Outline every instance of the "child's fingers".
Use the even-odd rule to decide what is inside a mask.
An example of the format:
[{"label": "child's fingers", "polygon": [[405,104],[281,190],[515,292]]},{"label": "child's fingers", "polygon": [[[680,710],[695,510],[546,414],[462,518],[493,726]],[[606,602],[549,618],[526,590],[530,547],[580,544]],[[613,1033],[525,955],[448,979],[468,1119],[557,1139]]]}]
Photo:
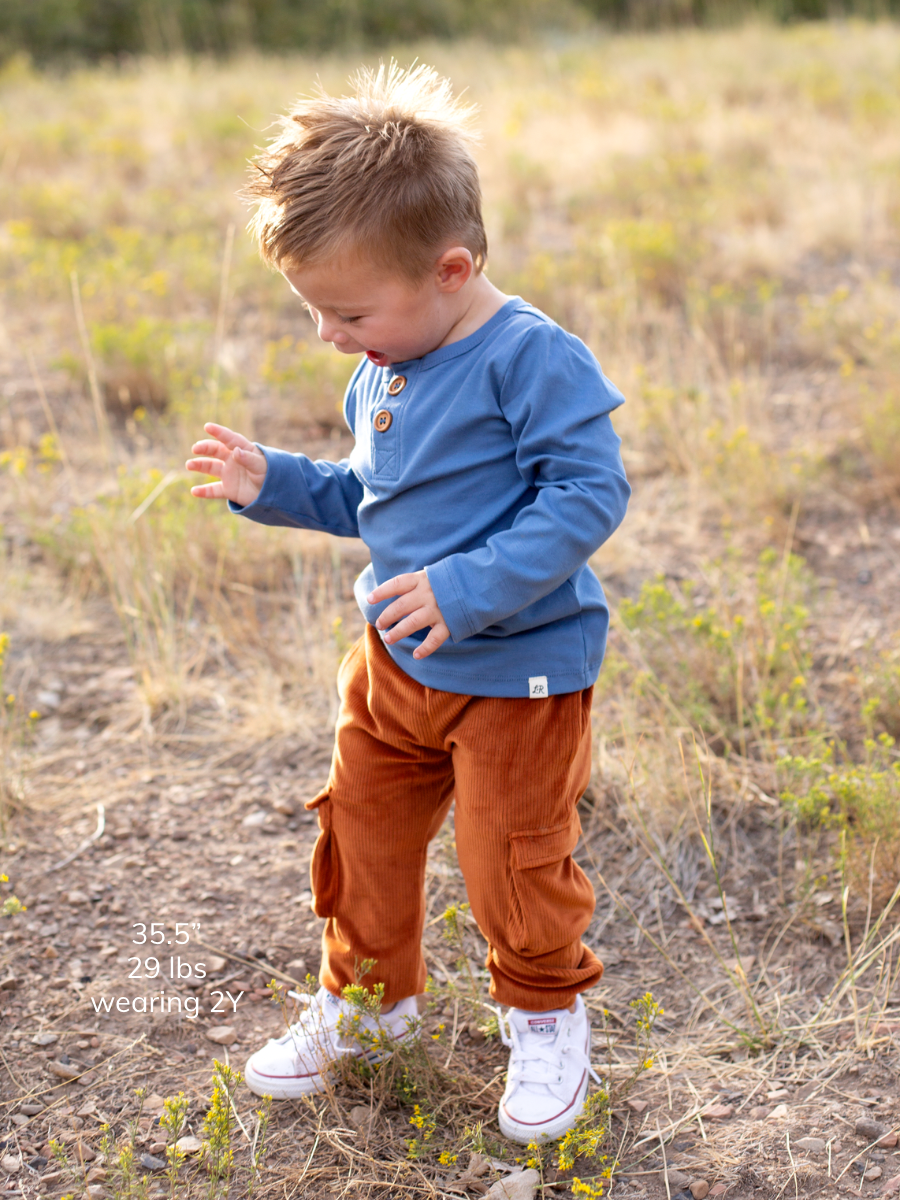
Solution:
[{"label": "child's fingers", "polygon": [[197,485],[191,488],[191,494],[197,498],[214,499],[220,499],[225,498],[224,484],[220,481],[208,484]]},{"label": "child's fingers", "polygon": [[417,574],[404,574],[386,581],[373,590],[367,598],[369,603],[376,603],[393,596],[401,596],[415,589],[420,579]]},{"label": "child's fingers", "polygon": [[441,621],[432,628],[420,646],[414,652],[412,656],[418,660],[428,656],[440,647],[450,636],[448,627]]},{"label": "child's fingers", "polygon": [[220,460],[213,458],[194,458],[186,461],[185,466],[188,471],[193,471],[208,474],[220,474],[222,464]]},{"label": "child's fingers", "polygon": [[402,619],[422,608],[422,598],[414,592],[402,595],[386,608],[376,621],[376,628],[383,631],[394,625]]},{"label": "child's fingers", "polygon": [[400,621],[383,636],[386,643],[392,644],[423,628],[435,625],[439,618],[433,610],[427,608],[419,607],[404,619]]},{"label": "child's fingers", "polygon": [[255,449],[254,444],[243,435],[226,427],[213,423],[208,423],[204,425],[205,431],[223,443],[230,449],[240,448],[245,449]]},{"label": "child's fingers", "polygon": [[202,440],[197,442],[192,446],[191,451],[193,455],[217,458],[224,461],[231,455],[232,451],[221,442],[210,440]]}]

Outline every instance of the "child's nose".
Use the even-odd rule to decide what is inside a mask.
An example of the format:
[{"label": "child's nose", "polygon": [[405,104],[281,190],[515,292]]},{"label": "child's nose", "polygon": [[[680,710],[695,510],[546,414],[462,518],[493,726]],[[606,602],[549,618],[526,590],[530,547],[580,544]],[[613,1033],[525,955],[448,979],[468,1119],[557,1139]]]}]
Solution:
[{"label": "child's nose", "polygon": [[320,317],[318,325],[318,335],[321,340],[333,344],[340,344],[347,341],[347,335],[337,324],[329,322],[325,318]]}]

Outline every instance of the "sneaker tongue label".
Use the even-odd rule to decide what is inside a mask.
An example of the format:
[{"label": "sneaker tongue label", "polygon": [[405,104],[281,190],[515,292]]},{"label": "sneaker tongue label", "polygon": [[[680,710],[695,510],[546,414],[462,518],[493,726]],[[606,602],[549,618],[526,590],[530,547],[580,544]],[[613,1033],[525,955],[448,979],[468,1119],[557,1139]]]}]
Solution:
[{"label": "sneaker tongue label", "polygon": [[541,1017],[539,1018],[528,1019],[529,1033],[546,1034],[553,1035],[556,1031],[557,1017]]}]

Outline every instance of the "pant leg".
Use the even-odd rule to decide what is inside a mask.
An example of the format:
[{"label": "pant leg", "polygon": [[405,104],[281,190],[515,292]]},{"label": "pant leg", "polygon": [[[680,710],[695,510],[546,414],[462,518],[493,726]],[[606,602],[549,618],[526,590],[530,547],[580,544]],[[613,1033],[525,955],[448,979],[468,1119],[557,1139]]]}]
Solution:
[{"label": "pant leg", "polygon": [[474,916],[489,944],[487,962],[492,978],[490,993],[503,1004],[535,1011],[565,1006],[600,979],[603,964],[580,942],[595,909],[592,885],[571,856],[581,831],[576,807],[590,776],[592,688],[543,700],[488,698],[474,699],[448,734],[456,781],[455,829],[457,850]]},{"label": "pant leg", "polygon": [[[338,680],[341,701],[332,766],[327,788],[306,806],[317,810],[320,832],[314,851],[311,869],[314,912],[326,919],[320,982],[334,994],[359,979],[359,965],[368,958],[376,962],[363,981],[368,986],[383,982],[387,1004],[424,991],[427,975],[421,949],[425,909],[424,882],[428,842],[437,834],[449,808],[453,788],[451,755],[431,729],[428,708],[429,690],[408,677],[392,661],[371,626],[343,661]],[[461,708],[468,697],[454,697]]]}]

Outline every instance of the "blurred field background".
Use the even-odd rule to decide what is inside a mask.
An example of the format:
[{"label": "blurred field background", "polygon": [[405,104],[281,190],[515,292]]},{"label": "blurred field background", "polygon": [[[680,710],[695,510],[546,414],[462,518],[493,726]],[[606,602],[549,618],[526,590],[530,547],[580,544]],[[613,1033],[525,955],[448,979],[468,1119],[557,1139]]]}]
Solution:
[{"label": "blurred field background", "polygon": [[[735,1001],[760,1045],[819,1020],[863,1050],[898,999],[894,905],[900,873],[900,609],[900,390],[900,28],[884,19],[778,24],[759,19],[722,28],[599,31],[573,5],[569,29],[517,42],[425,41],[397,49],[394,33],[420,35],[416,21],[373,31],[399,59],[431,62],[481,106],[481,161],[493,282],[530,300],[586,340],[629,401],[615,418],[635,496],[628,520],[594,562],[615,609],[608,658],[597,689],[595,779],[585,803],[586,854],[602,835],[611,859],[590,862],[606,921],[624,922],[664,954],[675,924],[730,937],[716,949]],[[350,589],[367,556],[361,544],[251,526],[190,498],[183,462],[205,419],[226,421],[261,441],[332,458],[349,451],[339,403],[353,364],[322,345],[285,283],[258,264],[237,196],[248,156],[292,97],[316,84],[340,91],[350,71],[379,52],[348,50],[322,56],[134,57],[41,70],[23,53],[9,53],[0,74],[0,521],[0,630],[4,630],[0,835],[14,858],[27,814],[99,799],[107,781],[136,762],[257,759],[298,735],[326,747],[335,712],[335,665],[361,627]],[[92,646],[127,685],[96,704],[65,680],[71,646]],[[767,973],[773,955],[796,943],[837,959],[832,982],[813,988]],[[126,50],[216,48],[174,19],[159,32],[139,24]],[[474,8],[448,6],[448,32],[471,32]],[[627,6],[593,11],[638,27],[651,17]],[[17,45],[43,56],[20,10]],[[261,5],[228,8],[247,23]],[[748,940],[756,967],[741,966]]]}]

